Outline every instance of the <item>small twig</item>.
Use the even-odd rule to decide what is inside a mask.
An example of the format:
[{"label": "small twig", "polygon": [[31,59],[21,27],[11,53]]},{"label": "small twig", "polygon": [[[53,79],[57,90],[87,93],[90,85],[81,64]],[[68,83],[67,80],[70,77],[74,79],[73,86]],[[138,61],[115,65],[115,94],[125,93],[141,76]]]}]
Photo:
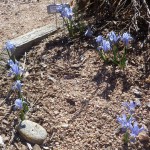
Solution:
[{"label": "small twig", "polygon": [[[117,13],[118,15],[119,13],[123,8],[127,0],[123,1],[121,5],[121,1],[123,0],[121,0],[117,6],[116,10],[115,11],[115,15]],[[119,10],[119,8],[120,8],[120,9]]]},{"label": "small twig", "polygon": [[147,16],[148,14],[148,18],[150,18],[150,11],[148,6],[145,0],[143,0],[143,3],[146,9],[147,9],[147,14],[148,12]]},{"label": "small twig", "polygon": [[107,25],[111,23],[111,21],[108,22],[103,26],[99,29],[101,30],[107,26]]}]

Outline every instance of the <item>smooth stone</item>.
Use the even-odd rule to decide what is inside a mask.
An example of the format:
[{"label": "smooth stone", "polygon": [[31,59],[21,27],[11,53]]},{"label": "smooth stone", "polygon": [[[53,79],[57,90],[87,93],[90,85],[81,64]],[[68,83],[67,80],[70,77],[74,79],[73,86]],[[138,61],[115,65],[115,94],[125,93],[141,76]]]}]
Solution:
[{"label": "smooth stone", "polygon": [[40,146],[36,144],[33,146],[33,150],[41,150]]},{"label": "smooth stone", "polygon": [[141,142],[145,141],[149,141],[150,139],[150,138],[147,134],[147,133],[143,131],[144,132],[139,133],[138,138]]},{"label": "smooth stone", "polygon": [[27,141],[31,143],[38,144],[42,144],[46,138],[47,137],[47,133],[45,129],[40,125],[36,123],[29,120],[25,120],[21,122],[18,127],[18,131],[23,138]]}]

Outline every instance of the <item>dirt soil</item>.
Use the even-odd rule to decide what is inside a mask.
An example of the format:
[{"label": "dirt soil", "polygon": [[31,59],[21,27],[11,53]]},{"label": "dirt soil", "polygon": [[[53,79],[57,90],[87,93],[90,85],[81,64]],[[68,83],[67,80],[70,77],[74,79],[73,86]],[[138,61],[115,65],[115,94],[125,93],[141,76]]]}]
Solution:
[{"label": "dirt soil", "polygon": [[[3,47],[5,42],[19,36],[31,31],[34,29],[50,24],[55,25],[55,15],[51,15],[47,13],[47,8],[46,6],[50,4],[53,4],[54,0],[10,0],[1,0],[0,3],[0,49]],[[60,0],[56,0],[57,3],[59,3],[62,1]],[[68,1],[66,0],[65,0],[66,2]]]},{"label": "dirt soil", "polygon": [[[36,122],[43,126],[48,131],[48,136],[43,145],[40,145],[41,149],[46,150],[114,150],[146,150],[150,149],[150,141],[143,142],[138,139],[135,143],[129,143],[128,145],[124,145],[122,139],[122,134],[118,131],[120,131],[119,125],[116,120],[117,116],[121,115],[123,111],[122,106],[122,102],[134,100],[134,101],[142,104],[136,108],[135,117],[139,125],[143,125],[148,131],[146,136],[150,137],[150,117],[149,113],[150,91],[150,80],[149,71],[147,65],[148,49],[143,49],[139,51],[131,51],[128,55],[129,60],[125,70],[121,70],[117,67],[104,64],[95,50],[90,44],[91,40],[84,38],[79,40],[71,41],[66,37],[64,31],[62,31],[45,39],[38,45],[31,49],[26,58],[26,69],[28,73],[24,79],[23,93],[29,103],[30,110],[27,114],[26,118]],[[29,150],[27,143],[15,131],[15,126],[17,122],[16,111],[12,111],[12,106],[16,97],[12,95],[7,103],[1,103],[0,108],[0,118],[1,122],[0,129],[0,134],[3,138],[7,150]],[[24,5],[29,6],[30,10],[33,8],[42,7],[43,12],[39,12],[42,16],[43,23],[40,21],[40,17],[35,15],[40,24],[32,22],[33,21],[30,13],[24,13],[20,10],[19,14],[29,15],[32,23],[28,25],[23,23],[23,27],[20,26],[20,21],[9,18],[10,25],[8,26],[14,25],[13,29],[5,28],[1,31],[4,35],[0,34],[2,38],[2,43],[7,39],[20,35],[33,28],[41,26],[44,24],[49,23],[48,16],[44,12],[44,6],[49,2],[44,0],[39,3],[35,2],[22,5],[25,7]],[[7,77],[8,72],[6,70],[0,77],[0,84],[2,88],[0,90],[1,95],[0,100],[2,102],[6,96],[12,84],[11,79]],[[13,35],[14,29],[19,33]],[[19,61],[23,62],[24,58]],[[25,28],[22,32],[21,28]],[[17,25],[19,29],[15,28]]]}]

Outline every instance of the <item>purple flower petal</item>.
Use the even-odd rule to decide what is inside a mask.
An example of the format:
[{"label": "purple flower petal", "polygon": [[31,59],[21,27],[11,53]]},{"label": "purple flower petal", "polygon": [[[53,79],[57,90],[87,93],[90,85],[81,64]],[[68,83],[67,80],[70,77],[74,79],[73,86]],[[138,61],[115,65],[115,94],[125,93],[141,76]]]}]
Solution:
[{"label": "purple flower petal", "polygon": [[17,80],[14,84],[12,88],[14,90],[19,90],[17,91],[21,92],[22,85],[23,85],[20,80]]},{"label": "purple flower petal", "polygon": [[70,9],[70,6],[66,4],[62,4],[60,7],[59,6],[57,10],[60,12],[61,16],[61,17],[65,18],[72,19],[73,14],[72,9],[71,7]]},{"label": "purple flower petal", "polygon": [[126,34],[125,32],[122,36],[122,40],[125,46],[128,46],[129,42],[129,41],[133,39],[130,34],[126,32]]},{"label": "purple flower petal", "polygon": [[105,52],[106,52],[111,49],[110,42],[105,40],[104,41],[103,39],[102,44],[101,46],[104,51]]},{"label": "purple flower petal", "polygon": [[23,103],[21,99],[16,99],[15,102],[15,108],[18,109],[22,109],[23,107]]},{"label": "purple flower petal", "polygon": [[131,137],[135,137],[134,138],[137,136],[138,136],[138,134],[144,130],[145,130],[144,127],[139,128],[138,125],[137,121],[136,123],[135,121],[133,127],[131,124],[130,128],[131,134],[130,132]]},{"label": "purple flower petal", "polygon": [[131,103],[125,102],[124,101],[123,106],[125,106],[131,114],[135,111],[135,107],[138,105],[134,102],[132,101],[129,102]]},{"label": "purple flower petal", "polygon": [[96,40],[97,44],[101,44],[103,40],[103,37],[101,35],[97,37]]},{"label": "purple flower petal", "polygon": [[8,63],[10,67],[10,73],[8,74],[12,75],[16,75],[17,76],[22,74],[23,72],[24,74],[24,70],[20,67],[18,62],[16,60],[15,64],[12,60],[9,60]]},{"label": "purple flower petal", "polygon": [[130,127],[132,122],[134,119],[132,116],[128,119],[126,115],[124,114],[122,114],[122,117],[117,117],[117,121],[119,122],[123,129],[125,128],[126,129]]},{"label": "purple flower petal", "polygon": [[109,39],[112,43],[116,43],[120,38],[122,36],[117,36],[114,31],[111,31],[108,35]]},{"label": "purple flower petal", "polygon": [[12,53],[13,53],[15,49],[15,45],[10,41],[7,41],[5,45],[5,49],[11,52]]}]

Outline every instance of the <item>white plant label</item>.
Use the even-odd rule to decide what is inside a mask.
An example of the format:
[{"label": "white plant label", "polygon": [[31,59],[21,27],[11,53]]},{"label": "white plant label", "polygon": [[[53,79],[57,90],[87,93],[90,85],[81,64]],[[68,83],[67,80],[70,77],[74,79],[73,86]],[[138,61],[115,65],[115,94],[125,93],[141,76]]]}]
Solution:
[{"label": "white plant label", "polygon": [[59,13],[57,9],[62,5],[60,4],[51,4],[53,5],[49,5],[48,4],[47,9],[48,14],[52,14]]}]

